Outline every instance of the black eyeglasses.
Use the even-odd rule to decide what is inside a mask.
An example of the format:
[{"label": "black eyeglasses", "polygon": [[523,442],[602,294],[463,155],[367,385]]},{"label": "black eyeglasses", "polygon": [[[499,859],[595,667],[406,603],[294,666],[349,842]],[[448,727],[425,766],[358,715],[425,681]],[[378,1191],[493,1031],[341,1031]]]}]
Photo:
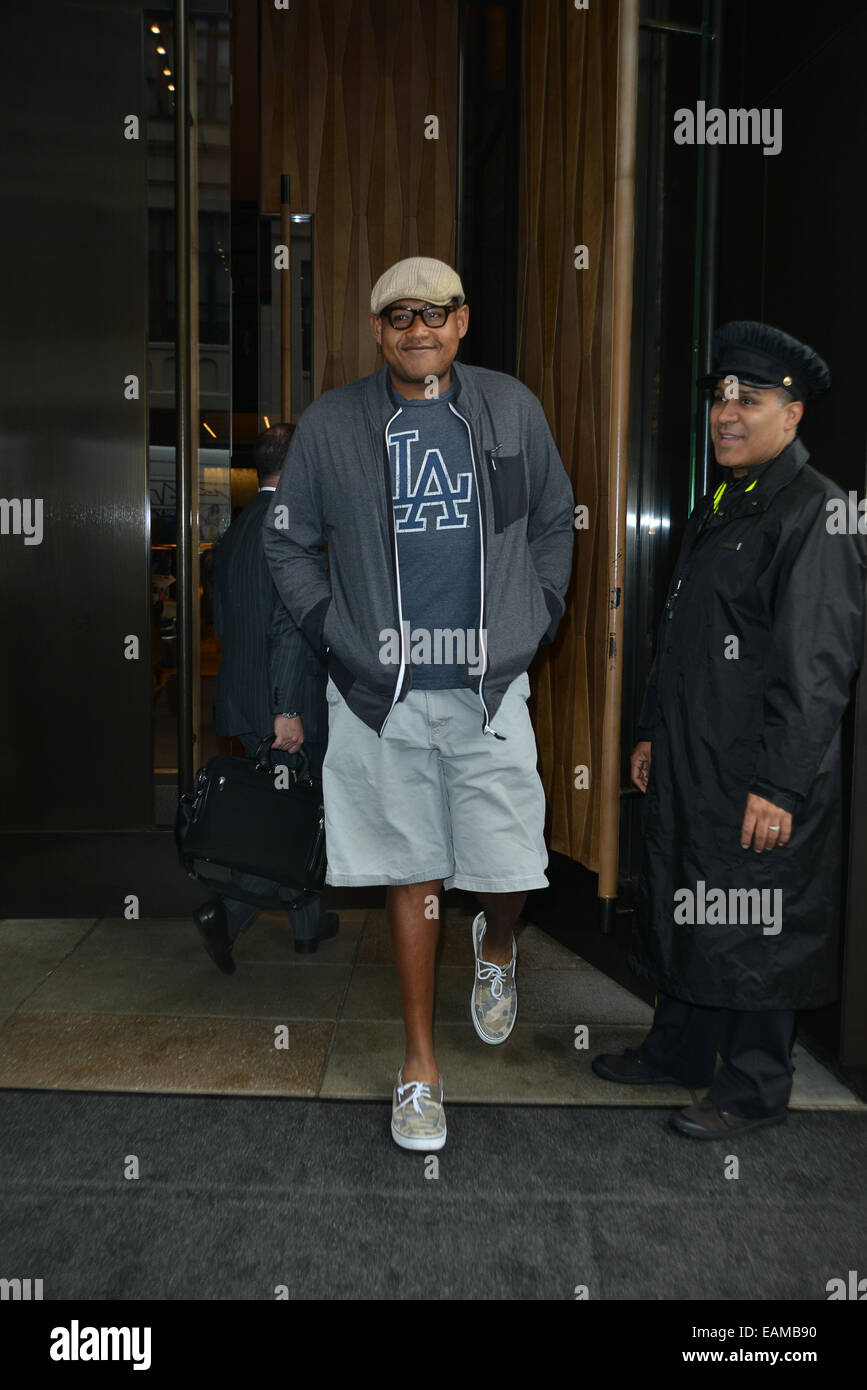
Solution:
[{"label": "black eyeglasses", "polygon": [[414,322],[417,315],[421,316],[426,326],[434,328],[442,327],[446,322],[450,313],[456,310],[459,306],[452,304],[447,306],[433,305],[428,304],[419,309],[413,309],[406,305],[391,306],[381,311],[380,317],[387,318],[392,328],[399,331],[409,328]]}]

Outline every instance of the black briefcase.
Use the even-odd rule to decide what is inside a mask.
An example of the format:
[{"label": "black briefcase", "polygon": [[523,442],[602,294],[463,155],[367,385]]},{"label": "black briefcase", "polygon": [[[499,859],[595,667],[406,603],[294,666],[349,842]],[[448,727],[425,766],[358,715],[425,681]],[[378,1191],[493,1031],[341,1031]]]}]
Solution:
[{"label": "black briefcase", "polygon": [[320,780],[312,778],[309,761],[302,747],[296,757],[301,766],[274,765],[270,756],[273,736],[263,740],[253,759],[217,754],[197,774],[193,787],[181,797],[175,821],[175,835],[180,861],[190,875],[227,896],[266,905],[261,897],[241,890],[229,879],[206,876],[198,862],[253,874],[299,891],[320,889],[324,882],[326,866],[324,810]]}]

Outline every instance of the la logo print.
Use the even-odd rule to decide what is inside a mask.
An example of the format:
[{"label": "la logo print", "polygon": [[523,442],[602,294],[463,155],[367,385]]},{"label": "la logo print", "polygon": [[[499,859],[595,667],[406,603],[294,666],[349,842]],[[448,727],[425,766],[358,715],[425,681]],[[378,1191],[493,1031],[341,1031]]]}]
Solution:
[{"label": "la logo print", "polygon": [[427,530],[428,517],[436,519],[436,530],[466,528],[468,521],[467,513],[458,511],[460,505],[470,503],[472,490],[472,472],[459,473],[455,484],[452,480],[441,454],[436,448],[427,450],[414,480],[412,474],[411,445],[419,440],[418,430],[390,434],[389,445],[394,465],[394,486],[393,497],[396,532],[417,532]]}]

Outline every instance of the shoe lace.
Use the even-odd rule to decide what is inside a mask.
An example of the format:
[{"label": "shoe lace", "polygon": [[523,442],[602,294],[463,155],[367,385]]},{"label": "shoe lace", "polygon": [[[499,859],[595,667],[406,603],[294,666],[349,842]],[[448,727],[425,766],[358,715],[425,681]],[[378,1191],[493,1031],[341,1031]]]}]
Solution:
[{"label": "shoe lace", "polygon": [[481,981],[491,981],[491,994],[496,999],[501,999],[504,985],[512,969],[513,962],[505,967],[501,967],[495,963],[479,960],[477,966],[477,978]]},{"label": "shoe lace", "polygon": [[[411,1081],[397,1087],[397,1092],[399,1100],[398,1110],[411,1103],[417,1114],[421,1116],[423,1112],[419,1103],[419,1098],[430,1100],[431,1096],[429,1084],[418,1081]],[[408,1096],[404,1100],[400,1100],[401,1095],[408,1090],[413,1092]]]}]

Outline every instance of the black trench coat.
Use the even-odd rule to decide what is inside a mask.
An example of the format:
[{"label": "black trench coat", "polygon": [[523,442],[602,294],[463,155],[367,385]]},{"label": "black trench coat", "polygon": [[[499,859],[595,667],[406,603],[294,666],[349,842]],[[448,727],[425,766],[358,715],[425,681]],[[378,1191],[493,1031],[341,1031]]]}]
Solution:
[{"label": "black trench coat", "polygon": [[[838,994],[838,927],[841,880],[841,722],[861,653],[864,593],[865,537],[829,533],[827,499],[845,497],[836,485],[807,464],[808,452],[797,437],[777,458],[751,471],[734,496],[732,477],[715,515],[712,492],[700,501],[689,520],[663,618],[638,734],[652,743],[644,822],[644,862],[629,964],[663,992],[691,1003],[747,1010],[813,1008],[831,1001]],[[740,847],[740,831],[749,790],[766,797],[794,814],[789,845],[760,854]],[[715,888],[715,908],[700,922],[700,902]],[[732,890],[756,888],[768,894],[736,897]]]}]

